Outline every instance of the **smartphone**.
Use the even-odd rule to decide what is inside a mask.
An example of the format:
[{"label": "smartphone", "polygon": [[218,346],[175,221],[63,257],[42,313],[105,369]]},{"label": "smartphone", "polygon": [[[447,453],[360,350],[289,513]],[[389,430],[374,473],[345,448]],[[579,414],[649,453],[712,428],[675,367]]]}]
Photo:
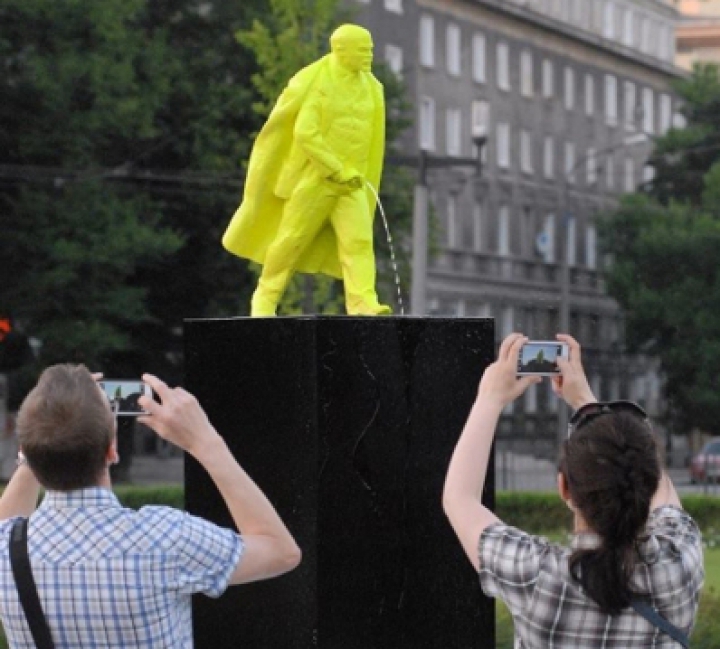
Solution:
[{"label": "smartphone", "polygon": [[524,376],[530,375],[549,376],[555,376],[560,374],[560,369],[556,362],[557,358],[562,358],[566,360],[569,358],[569,347],[566,343],[562,343],[555,341],[529,341],[521,348],[518,360],[517,374]]},{"label": "smartphone", "polygon": [[147,414],[141,407],[138,402],[139,396],[147,396],[152,398],[152,390],[149,385],[139,380],[108,380],[102,379],[99,384],[109,400],[114,412],[118,415],[131,416],[136,416]]}]

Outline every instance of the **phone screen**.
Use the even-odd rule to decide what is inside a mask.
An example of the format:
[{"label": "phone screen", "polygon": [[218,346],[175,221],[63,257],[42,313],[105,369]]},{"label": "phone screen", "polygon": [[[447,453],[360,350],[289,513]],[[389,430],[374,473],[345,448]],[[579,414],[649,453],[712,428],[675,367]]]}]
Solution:
[{"label": "phone screen", "polygon": [[145,414],[138,402],[139,397],[144,395],[151,396],[152,392],[149,386],[141,381],[135,380],[104,380],[98,383],[105,393],[110,402],[114,412],[119,415],[140,415]]},{"label": "phone screen", "polygon": [[544,375],[556,375],[560,373],[560,369],[556,362],[558,357],[563,357],[567,358],[567,346],[562,343],[551,342],[527,342],[521,349],[518,361],[517,374]]}]

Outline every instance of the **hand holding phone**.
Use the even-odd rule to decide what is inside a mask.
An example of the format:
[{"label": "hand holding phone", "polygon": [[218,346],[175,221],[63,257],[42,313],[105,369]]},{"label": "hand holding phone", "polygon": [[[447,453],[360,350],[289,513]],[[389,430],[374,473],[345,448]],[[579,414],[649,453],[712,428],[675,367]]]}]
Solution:
[{"label": "hand holding phone", "polygon": [[138,403],[138,399],[142,396],[147,396],[152,398],[152,390],[149,385],[139,380],[129,380],[103,379],[97,383],[104,392],[109,400],[114,413],[117,415],[130,416],[138,416],[147,414]]},{"label": "hand holding phone", "polygon": [[528,341],[522,346],[518,357],[517,376],[558,376],[561,372],[560,368],[557,363],[558,358],[569,360],[569,347],[567,343],[555,341]]}]

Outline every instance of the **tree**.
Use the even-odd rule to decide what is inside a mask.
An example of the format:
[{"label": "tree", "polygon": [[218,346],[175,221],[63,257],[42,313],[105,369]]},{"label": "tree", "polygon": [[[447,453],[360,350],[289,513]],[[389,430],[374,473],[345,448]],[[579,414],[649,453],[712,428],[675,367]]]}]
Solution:
[{"label": "tree", "polygon": [[[238,41],[251,50],[260,69],[251,79],[261,98],[254,105],[254,110],[264,121],[290,78],[300,69],[327,53],[329,36],[338,25],[351,19],[350,13],[340,8],[337,0],[270,0],[269,12],[254,21],[250,29],[240,30],[237,34]],[[379,198],[387,214],[402,277],[407,285],[407,237],[410,225],[411,205],[410,201],[412,180],[403,169],[385,165]],[[342,293],[337,281],[321,275],[315,276],[314,282],[308,280],[308,276],[295,275],[280,304],[280,313],[291,314],[308,310],[312,312],[337,313],[341,311]],[[410,123],[408,115],[409,106],[402,83],[384,64],[375,62],[372,71],[384,85],[386,110],[386,150],[391,151],[396,138]],[[391,254],[382,216],[375,219],[375,236],[378,271],[378,284],[384,300],[394,300],[397,294],[395,288],[395,273],[391,261]]]},{"label": "tree", "polygon": [[[0,85],[4,94],[0,109],[0,161],[15,171],[1,173],[4,182],[0,190],[0,266],[4,269],[0,305],[42,342],[42,364],[63,360],[82,360],[95,366],[131,363],[133,372],[162,367],[173,331],[180,328],[183,317],[238,313],[251,284],[244,270],[220,251],[220,236],[239,197],[220,183],[209,192],[190,180],[190,172],[202,170],[210,178],[232,173],[247,152],[247,137],[258,121],[250,109],[254,94],[244,83],[254,64],[234,40],[234,30],[252,19],[262,2],[197,2],[184,0],[7,0],[0,8]],[[156,181],[158,168],[169,181]]]},{"label": "tree", "polygon": [[695,427],[715,431],[720,420],[720,284],[720,155],[720,86],[717,66],[701,66],[696,68],[691,79],[680,83],[678,88],[683,99],[687,128],[670,130],[667,135],[658,139],[652,162],[657,170],[657,176],[646,192],[624,196],[618,209],[600,222],[601,243],[613,260],[607,274],[607,288],[625,310],[627,343],[630,351],[639,351],[658,357],[666,380],[664,387],[670,418],[678,430],[686,432]]}]

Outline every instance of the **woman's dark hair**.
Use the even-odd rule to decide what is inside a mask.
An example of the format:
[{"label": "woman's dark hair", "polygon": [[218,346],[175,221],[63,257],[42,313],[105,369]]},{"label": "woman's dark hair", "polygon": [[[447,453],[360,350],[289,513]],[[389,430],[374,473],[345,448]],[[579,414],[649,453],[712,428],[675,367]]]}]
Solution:
[{"label": "woman's dark hair", "polygon": [[605,614],[615,614],[627,607],[634,596],[630,583],[636,559],[635,541],[645,526],[649,513],[650,503],[661,478],[661,464],[655,438],[648,422],[631,413],[617,412],[598,416],[579,428],[564,442],[561,453],[560,470],[565,476],[572,501],[590,528],[601,537],[600,547],[576,549],[569,559],[570,572]]}]

